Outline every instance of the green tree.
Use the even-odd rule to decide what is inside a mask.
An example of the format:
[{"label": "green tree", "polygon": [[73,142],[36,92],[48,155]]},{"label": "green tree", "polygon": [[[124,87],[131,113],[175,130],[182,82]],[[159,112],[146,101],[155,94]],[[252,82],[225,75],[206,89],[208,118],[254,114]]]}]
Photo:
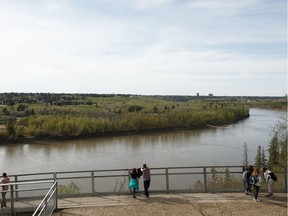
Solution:
[{"label": "green tree", "polygon": [[255,165],[259,167],[261,167],[262,163],[262,155],[261,146],[259,145],[257,149],[257,153],[255,159]]},{"label": "green tree", "polygon": [[282,141],[281,140],[280,147],[280,152],[279,161],[279,165],[286,166],[287,166],[287,145],[288,141],[286,136],[286,139]]},{"label": "green tree", "polygon": [[243,148],[243,167],[248,167],[248,149],[247,144],[245,141]]},{"label": "green tree", "polygon": [[268,150],[269,154],[268,164],[269,166],[278,165],[287,166],[287,144],[288,146],[287,137],[287,121],[286,116],[282,116],[284,117],[280,119],[277,124],[274,128],[272,132],[273,132],[273,135],[271,141],[270,141]]},{"label": "green tree", "polygon": [[287,129],[287,120],[286,116],[283,116],[276,126],[275,132],[276,131],[277,131],[279,144],[279,159],[278,161],[279,165],[286,166],[287,166],[287,147],[288,143],[287,136],[288,138]]},{"label": "green tree", "polygon": [[16,119],[12,118],[8,118],[5,122],[6,132],[9,138],[10,137],[15,138],[16,136]]},{"label": "green tree", "polygon": [[261,159],[261,163],[262,167],[266,167],[267,165],[267,161],[265,153],[264,146],[262,146]]},{"label": "green tree", "polygon": [[278,162],[279,154],[279,146],[278,133],[276,132],[272,138],[270,142],[268,151],[269,153],[269,157],[268,164],[271,166],[280,164],[278,163],[279,161]]}]

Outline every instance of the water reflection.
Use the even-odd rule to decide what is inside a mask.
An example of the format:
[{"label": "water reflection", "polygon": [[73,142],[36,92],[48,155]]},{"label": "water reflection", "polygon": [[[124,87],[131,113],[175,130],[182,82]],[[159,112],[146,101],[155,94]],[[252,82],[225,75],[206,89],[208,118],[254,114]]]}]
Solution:
[{"label": "water reflection", "polygon": [[242,164],[243,146],[246,141],[248,148],[248,155],[249,159],[253,164],[258,145],[262,145],[267,150],[270,139],[270,133],[272,129],[278,121],[280,116],[287,113],[282,112],[252,109],[250,112],[250,118],[231,125],[226,128],[214,128],[190,130],[182,130],[169,132],[155,133],[114,137],[106,137],[90,139],[50,142],[38,144],[12,144],[0,146],[0,168],[12,174],[21,173],[55,171],[102,169],[129,168],[136,166],[141,166],[144,161],[153,167],[180,166],[188,166],[209,165],[213,164],[220,165],[237,165]]}]

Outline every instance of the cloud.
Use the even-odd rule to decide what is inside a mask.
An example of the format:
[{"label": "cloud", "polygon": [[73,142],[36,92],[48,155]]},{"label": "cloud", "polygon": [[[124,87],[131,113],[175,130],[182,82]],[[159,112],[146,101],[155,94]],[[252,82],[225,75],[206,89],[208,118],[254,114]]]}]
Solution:
[{"label": "cloud", "polygon": [[242,85],[251,85],[248,89],[251,95],[259,94],[264,95],[270,93],[266,86],[272,84],[277,86],[272,94],[284,94],[287,57],[284,47],[287,42],[285,35],[286,21],[282,19],[285,12],[279,2],[273,3],[258,0],[230,1],[147,1],[117,0],[97,1],[84,0],[78,1],[6,1],[0,5],[0,28],[4,30],[0,35],[0,55],[1,61],[0,68],[4,83],[0,87],[0,91],[38,91],[122,93],[154,94],[188,94],[199,92],[224,94],[228,89],[221,87],[226,81],[230,94],[238,95],[246,93],[235,85],[243,81]]}]

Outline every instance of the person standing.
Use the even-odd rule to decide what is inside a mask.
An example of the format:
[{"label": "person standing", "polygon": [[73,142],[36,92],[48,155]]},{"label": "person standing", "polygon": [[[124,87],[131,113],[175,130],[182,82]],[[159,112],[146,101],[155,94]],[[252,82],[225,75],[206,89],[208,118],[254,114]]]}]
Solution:
[{"label": "person standing", "polygon": [[268,184],[268,194],[264,196],[271,197],[273,194],[273,186],[277,178],[276,178],[274,173],[270,170],[268,170],[265,166],[263,169],[264,174],[264,178],[265,180]]},{"label": "person standing", "polygon": [[[6,207],[7,207],[6,202],[6,194],[9,188],[9,186],[7,185],[3,185],[2,187],[2,191],[1,193],[2,197],[1,204],[1,208]],[[7,173],[3,173],[2,175],[3,177],[0,183],[3,184],[9,184],[10,180],[10,179],[7,175]]]},{"label": "person standing", "polygon": [[144,193],[147,198],[149,197],[149,190],[151,179],[150,168],[145,164],[144,163],[142,168],[143,176],[143,181],[144,189]]},{"label": "person standing", "polygon": [[252,186],[250,182],[250,178],[253,171],[253,167],[254,166],[250,165],[248,167],[248,172],[246,173],[246,177],[247,185],[245,193],[247,195],[252,195]]},{"label": "person standing", "polygon": [[128,187],[129,189],[133,191],[133,198],[136,198],[136,190],[140,189],[139,188],[138,181],[138,177],[136,168],[133,168],[130,173],[130,181]]},{"label": "person standing", "polygon": [[254,166],[250,165],[249,166],[242,169],[244,170],[242,176],[243,181],[244,193],[247,195],[251,195],[252,193],[251,194],[252,188],[252,186],[250,182],[250,178],[251,174],[253,171],[253,167]]},{"label": "person standing", "polygon": [[258,196],[262,180],[259,169],[256,167],[254,167],[254,169],[251,175],[250,179],[252,186],[253,184],[254,191],[254,195],[253,200],[256,202],[260,202],[260,199],[258,199]]},{"label": "person standing", "polygon": [[243,186],[244,192],[247,196],[247,186],[248,188],[247,174],[249,171],[248,172],[248,167],[243,167],[243,175],[242,173]]}]

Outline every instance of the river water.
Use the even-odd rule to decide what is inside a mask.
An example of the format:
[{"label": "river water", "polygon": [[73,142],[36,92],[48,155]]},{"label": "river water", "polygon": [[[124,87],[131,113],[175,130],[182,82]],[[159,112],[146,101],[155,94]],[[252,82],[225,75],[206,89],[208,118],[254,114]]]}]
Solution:
[{"label": "river water", "polygon": [[12,175],[17,174],[40,172],[49,172],[104,169],[116,169],[138,167],[145,163],[152,167],[198,166],[211,165],[241,165],[243,161],[243,148],[245,141],[248,147],[248,155],[249,163],[254,163],[258,145],[262,145],[267,151],[273,128],[277,123],[281,117],[286,116],[286,112],[256,109],[250,109],[250,118],[237,122],[226,127],[190,130],[181,130],[177,131],[113,137],[107,137],[88,139],[49,142],[38,144],[9,144],[0,146],[0,172],[7,172]]}]

